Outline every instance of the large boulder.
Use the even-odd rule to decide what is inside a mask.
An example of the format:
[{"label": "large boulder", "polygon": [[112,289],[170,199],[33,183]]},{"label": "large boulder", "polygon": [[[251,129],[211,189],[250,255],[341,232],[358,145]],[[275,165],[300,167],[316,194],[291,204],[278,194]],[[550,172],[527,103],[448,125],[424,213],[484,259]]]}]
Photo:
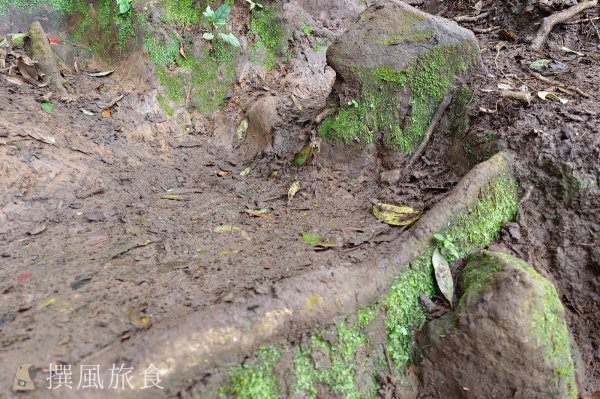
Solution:
[{"label": "large boulder", "polygon": [[427,325],[419,342],[422,358],[420,366],[423,385],[423,397],[430,398],[568,398],[577,398],[574,361],[572,355],[573,342],[565,321],[563,308],[554,285],[523,261],[505,254],[485,251],[471,257],[463,272],[463,285],[465,289],[455,312],[433,321]]},{"label": "large boulder", "polygon": [[480,62],[478,43],[473,33],[446,19],[430,15],[397,0],[379,0],[365,10],[344,34],[340,35],[327,51],[327,63],[338,73],[338,84],[336,91],[340,108],[335,115],[325,120],[319,127],[320,135],[334,142],[380,144],[396,153],[407,154],[416,149],[423,140],[426,131],[443,99],[459,85],[460,79],[476,69]]}]

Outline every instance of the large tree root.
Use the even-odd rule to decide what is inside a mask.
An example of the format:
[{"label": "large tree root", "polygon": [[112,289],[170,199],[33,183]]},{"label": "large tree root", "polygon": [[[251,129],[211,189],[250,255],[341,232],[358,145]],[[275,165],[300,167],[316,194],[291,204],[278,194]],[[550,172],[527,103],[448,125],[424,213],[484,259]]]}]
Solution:
[{"label": "large tree root", "polygon": [[63,83],[64,81],[60,74],[59,68],[57,62],[56,55],[50,46],[48,39],[40,23],[36,21],[32,23],[29,29],[29,38],[27,42],[27,50],[33,59],[39,62],[39,66],[45,74],[45,78],[59,95],[66,95],[67,91]]},{"label": "large tree root", "polygon": [[587,1],[575,5],[558,13],[551,15],[543,19],[542,24],[531,44],[531,50],[540,51],[545,43],[547,37],[555,26],[560,23],[564,22],[588,8],[594,7],[598,4],[598,0],[593,0]]}]

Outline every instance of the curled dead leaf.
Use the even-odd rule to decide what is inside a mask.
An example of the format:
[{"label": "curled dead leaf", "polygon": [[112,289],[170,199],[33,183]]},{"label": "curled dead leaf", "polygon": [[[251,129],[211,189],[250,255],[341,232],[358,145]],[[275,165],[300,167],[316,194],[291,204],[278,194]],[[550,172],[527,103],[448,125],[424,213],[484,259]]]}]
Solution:
[{"label": "curled dead leaf", "polygon": [[387,224],[395,226],[410,226],[418,220],[422,212],[417,211],[410,207],[404,206],[398,206],[376,202],[373,204],[372,213],[377,219],[386,223]]}]

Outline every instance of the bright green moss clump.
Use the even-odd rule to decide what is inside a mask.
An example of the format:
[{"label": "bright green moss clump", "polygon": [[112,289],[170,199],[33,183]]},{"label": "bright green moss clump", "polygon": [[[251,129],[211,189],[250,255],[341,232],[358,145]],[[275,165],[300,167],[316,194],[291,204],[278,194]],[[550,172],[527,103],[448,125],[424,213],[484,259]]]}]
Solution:
[{"label": "bright green moss clump", "polygon": [[250,30],[255,36],[255,42],[252,50],[252,57],[256,60],[260,60],[268,72],[275,67],[278,56],[287,49],[287,41],[285,29],[281,21],[278,10],[274,7],[265,5],[262,9],[254,9],[250,23]]},{"label": "bright green moss clump", "polygon": [[[337,114],[322,123],[319,129],[320,135],[334,142],[343,141],[346,145],[355,142],[371,143],[374,137],[380,137],[385,147],[401,154],[408,154],[420,144],[437,108],[451,88],[458,75],[467,71],[468,67],[474,60],[474,55],[469,56],[459,47],[449,46],[437,48],[427,51],[416,64],[404,70],[398,70],[388,67],[381,67],[370,69],[354,69],[353,73],[361,84],[361,97],[358,101],[359,107],[342,107]],[[410,111],[405,116],[399,108],[399,99],[409,96]]]},{"label": "bright green moss clump", "polygon": [[255,365],[243,365],[233,368],[229,377],[229,384],[225,385],[220,391],[221,396],[230,397],[238,399],[278,399],[281,397],[276,379],[274,375],[274,367],[278,361],[280,356],[279,351],[273,348],[262,348],[257,352]]},{"label": "bright green moss clump", "polygon": [[327,387],[334,393],[348,399],[356,399],[374,396],[377,388],[374,378],[365,386],[358,387],[355,380],[357,370],[361,365],[357,364],[357,354],[360,348],[366,346],[368,342],[367,336],[360,327],[349,327],[345,321],[338,324],[335,342],[331,343],[326,341],[318,335],[313,336],[310,345],[296,348],[295,370],[297,379],[296,383],[295,394],[303,393],[309,398],[317,398],[317,383]]}]

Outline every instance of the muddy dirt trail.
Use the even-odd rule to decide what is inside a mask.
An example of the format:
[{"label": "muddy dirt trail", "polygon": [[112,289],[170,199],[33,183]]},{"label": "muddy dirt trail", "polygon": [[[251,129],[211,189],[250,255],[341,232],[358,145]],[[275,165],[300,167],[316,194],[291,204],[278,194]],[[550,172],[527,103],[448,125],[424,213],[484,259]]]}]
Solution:
[{"label": "muddy dirt trail", "polygon": [[[45,364],[79,364],[116,346],[177,325],[188,316],[220,303],[244,307],[244,294],[264,294],[265,286],[313,271],[342,267],[351,270],[403,234],[403,229],[378,222],[371,213],[372,200],[403,205],[425,212],[442,200],[472,167],[503,149],[515,154],[520,203],[516,219],[504,227],[499,239],[489,247],[520,257],[554,283],[565,306],[569,328],[579,348],[582,372],[579,382],[582,397],[600,392],[600,115],[600,36],[587,19],[597,18],[597,7],[550,35],[551,46],[542,52],[531,51],[527,42],[533,32],[504,3],[488,1],[489,16],[461,24],[477,33],[484,66],[469,83],[475,94],[463,116],[469,116],[464,137],[455,137],[450,120],[442,120],[420,158],[403,174],[404,180],[390,184],[379,174],[394,166],[380,160],[361,168],[354,162],[338,162],[350,153],[324,148],[300,168],[292,164],[293,154],[264,151],[261,143],[238,150],[223,142],[223,131],[237,128],[239,119],[259,93],[281,99],[290,91],[291,82],[319,81],[308,91],[317,92],[328,78],[324,50],[311,51],[324,43],[297,31],[289,39],[296,51],[281,57],[271,74],[245,75],[229,88],[219,117],[190,122],[167,116],[156,100],[158,83],[139,72],[142,62],[129,60],[113,65],[117,72],[102,78],[73,73],[66,76],[75,93],[54,101],[50,112],[40,106],[49,90],[0,78],[0,354],[10,369],[31,359]],[[312,2],[298,2],[314,18],[315,30],[332,39],[365,7],[320,9]],[[301,121],[303,109],[289,99],[295,120],[279,122],[276,128],[294,138],[301,149],[313,127]],[[422,9],[448,18],[471,13],[473,8],[460,2],[451,6],[426,1]],[[499,96],[499,90],[525,90],[534,96],[529,104]],[[381,385],[380,397],[394,397],[396,381]],[[455,277],[460,276],[461,262],[452,266]],[[543,99],[536,94],[541,91],[556,93]],[[38,366],[38,373],[48,373],[47,366]],[[319,64],[318,73],[310,69],[311,63]],[[435,302],[443,307],[444,300],[438,295]],[[233,17],[243,19],[247,13],[240,12]],[[177,394],[184,398],[187,385]],[[333,151],[336,162],[326,159]],[[537,73],[553,82],[539,80]],[[325,94],[318,104],[324,107]]]}]

